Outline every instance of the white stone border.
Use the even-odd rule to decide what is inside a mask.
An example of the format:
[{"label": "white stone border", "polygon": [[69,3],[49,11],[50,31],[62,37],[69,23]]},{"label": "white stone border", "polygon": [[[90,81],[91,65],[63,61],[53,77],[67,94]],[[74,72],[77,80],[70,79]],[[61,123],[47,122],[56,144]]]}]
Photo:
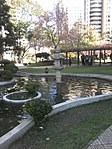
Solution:
[{"label": "white stone border", "polygon": [[1,137],[0,138],[0,149],[8,149],[9,146],[15,141],[23,136],[29,129],[35,125],[35,124],[32,117],[27,119],[26,119],[20,124],[10,131]]},{"label": "white stone border", "polygon": [[11,79],[13,80],[7,81],[0,82],[0,86],[3,86],[11,84],[15,82],[15,79]]},{"label": "white stone border", "polygon": [[92,97],[78,98],[70,100],[68,100],[62,103],[57,104],[53,106],[53,111],[48,115],[53,115],[65,110],[67,110],[67,109],[81,105],[87,104],[100,101],[101,100],[103,100],[112,99],[112,93],[108,93],[110,94],[101,95],[93,96]]},{"label": "white stone border", "polygon": [[42,97],[40,96],[42,96],[40,92],[36,92],[37,94],[37,96],[36,97],[23,100],[14,100],[8,99],[8,96],[13,94],[16,93],[20,93],[21,92],[21,93],[25,92],[29,92],[27,91],[22,90],[22,91],[10,92],[12,93],[7,94],[2,97],[3,100],[11,103],[24,103],[33,99],[38,99]]}]

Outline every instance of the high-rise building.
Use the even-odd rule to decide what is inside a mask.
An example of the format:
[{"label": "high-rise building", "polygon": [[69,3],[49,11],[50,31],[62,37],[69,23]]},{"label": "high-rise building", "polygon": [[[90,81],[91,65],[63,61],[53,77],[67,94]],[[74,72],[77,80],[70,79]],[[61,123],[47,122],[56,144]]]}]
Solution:
[{"label": "high-rise building", "polygon": [[94,30],[98,32],[101,36],[102,37],[111,37],[112,35],[112,14],[111,16],[112,12],[112,0],[84,0],[84,20],[85,24],[90,25],[94,28]]},{"label": "high-rise building", "polygon": [[85,20],[83,19],[84,13],[83,15],[84,11],[83,8],[84,10],[84,0],[79,0],[73,1],[63,0],[64,7],[67,8],[68,12],[68,17],[69,27],[72,28],[74,23],[78,22],[82,22]]},{"label": "high-rise building", "polygon": [[68,9],[69,13],[68,16],[69,14],[68,18],[69,16],[69,20],[71,24],[74,24],[76,22],[81,22],[79,21],[83,22],[83,11],[82,7],[78,6],[80,5],[75,5],[74,7],[74,5]]}]

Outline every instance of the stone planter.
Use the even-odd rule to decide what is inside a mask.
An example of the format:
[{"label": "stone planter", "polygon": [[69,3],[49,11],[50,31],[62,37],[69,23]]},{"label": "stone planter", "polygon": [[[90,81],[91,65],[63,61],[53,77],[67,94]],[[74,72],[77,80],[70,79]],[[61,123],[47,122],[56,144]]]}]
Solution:
[{"label": "stone planter", "polygon": [[41,98],[41,93],[40,92],[36,92],[37,94],[38,95],[33,98],[29,98],[24,100],[13,100],[8,98],[8,96],[13,94],[16,93],[17,93],[17,94],[21,92],[21,94],[25,92],[29,92],[28,91],[22,90],[23,91],[18,91],[7,94],[2,97],[3,100],[7,102],[14,103],[24,103],[33,99],[37,99]]}]

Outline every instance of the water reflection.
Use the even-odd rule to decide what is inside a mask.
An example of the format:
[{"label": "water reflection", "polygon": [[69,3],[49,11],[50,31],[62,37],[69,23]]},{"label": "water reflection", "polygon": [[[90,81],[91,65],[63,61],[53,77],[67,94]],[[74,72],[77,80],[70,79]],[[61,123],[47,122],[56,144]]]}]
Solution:
[{"label": "water reflection", "polygon": [[64,78],[63,81],[65,82],[65,86],[64,90],[69,92],[68,93],[68,95],[66,92],[65,97],[67,96],[70,99],[78,97],[87,97],[94,96],[100,93],[101,94],[105,94],[111,92],[112,92],[112,83],[107,82],[107,81],[95,79],[79,78]]},{"label": "water reflection", "polygon": [[[49,99],[51,102],[51,104],[54,104],[68,100],[80,98],[84,97],[88,97],[97,95],[102,94],[106,94],[112,92],[112,83],[108,82],[104,80],[86,78],[70,77],[63,77],[62,79],[62,83],[56,84],[56,82],[55,77],[43,78],[45,77],[41,77],[37,78],[32,78],[40,82],[41,86],[40,92],[42,93],[42,98]],[[10,92],[16,90],[21,90],[24,88],[24,84],[28,81],[29,78],[23,77],[19,78],[16,78],[16,83],[10,87],[2,88],[1,93],[4,92]],[[32,79],[31,77],[30,79]]]},{"label": "water reflection", "polygon": [[[62,77],[62,82],[60,85],[59,83],[60,89],[58,89],[60,91],[61,88],[61,92],[62,98],[61,102],[64,101],[68,100],[75,99],[82,97],[88,97],[97,95],[102,94],[106,94],[112,92],[112,83],[107,82],[107,81],[96,79],[79,78],[70,78],[64,77],[63,79]],[[46,91],[49,96],[50,99],[53,104],[56,103],[55,99],[56,99],[58,95],[57,90],[57,87],[54,79],[50,78],[49,79],[48,77],[47,82],[44,82],[44,86]]]}]

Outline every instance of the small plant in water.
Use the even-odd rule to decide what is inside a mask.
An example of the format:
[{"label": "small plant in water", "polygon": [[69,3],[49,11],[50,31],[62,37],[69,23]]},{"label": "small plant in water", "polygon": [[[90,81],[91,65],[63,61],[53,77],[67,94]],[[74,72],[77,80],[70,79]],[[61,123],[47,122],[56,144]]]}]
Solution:
[{"label": "small plant in water", "polygon": [[39,82],[32,80],[28,80],[27,84],[25,86],[26,91],[27,90],[29,94],[35,94],[36,96],[36,91],[38,91],[40,87],[40,86]]},{"label": "small plant in water", "polygon": [[44,99],[40,100],[33,100],[26,102],[24,109],[25,108],[24,110],[28,112],[34,119],[35,123],[38,124],[52,111],[52,107],[49,101],[47,100],[42,100]]}]

